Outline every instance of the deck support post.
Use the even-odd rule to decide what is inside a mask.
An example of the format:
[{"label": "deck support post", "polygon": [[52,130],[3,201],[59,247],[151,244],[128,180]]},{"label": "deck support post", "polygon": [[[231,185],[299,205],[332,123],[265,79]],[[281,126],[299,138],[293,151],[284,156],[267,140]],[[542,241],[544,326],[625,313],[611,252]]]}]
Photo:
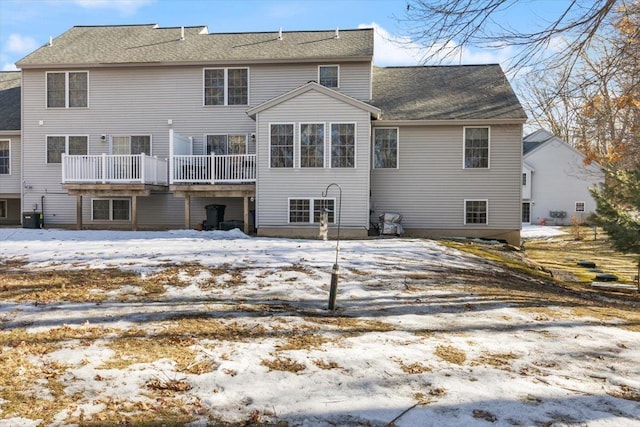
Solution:
[{"label": "deck support post", "polygon": [[190,229],[190,197],[187,193],[184,197],[184,223],[185,229]]},{"label": "deck support post", "polygon": [[243,211],[244,233],[248,235],[249,233],[249,197],[245,195],[243,198]]},{"label": "deck support post", "polygon": [[82,203],[82,195],[78,194],[77,196],[76,194],[76,229],[78,230],[82,230],[83,226],[83,222]]},{"label": "deck support post", "polygon": [[137,196],[132,194],[131,198],[132,210],[132,231],[137,231],[138,226],[137,221]]}]

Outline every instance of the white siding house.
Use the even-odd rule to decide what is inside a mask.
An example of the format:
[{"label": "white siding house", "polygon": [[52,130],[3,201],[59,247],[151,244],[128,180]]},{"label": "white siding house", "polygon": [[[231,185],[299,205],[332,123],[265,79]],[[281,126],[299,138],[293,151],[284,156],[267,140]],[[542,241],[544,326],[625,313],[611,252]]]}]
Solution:
[{"label": "white siding house", "polygon": [[[162,28],[156,25],[74,27],[19,61],[22,72],[22,179],[30,185],[22,194],[21,210],[27,212],[37,205],[48,226],[86,228],[147,228],[192,227],[204,222],[206,205],[226,205],[224,218],[242,221],[246,232],[255,227],[259,236],[317,236],[320,212],[329,211],[330,233],[340,224],[346,237],[363,237],[370,233],[379,213],[400,212],[410,235],[491,237],[518,243],[521,217],[521,134],[526,115],[498,65],[437,67],[373,67],[373,30],[309,31],[209,34],[206,27]],[[342,206],[336,186],[323,196],[332,183],[342,189]]]},{"label": "white siding house", "polygon": [[[595,210],[596,204],[589,190],[604,181],[604,175],[598,163],[584,164],[584,155],[548,131],[542,129],[523,137],[523,175],[527,175],[528,181],[523,181],[523,223],[554,225],[569,225],[573,216],[584,222]],[[529,210],[529,217],[524,215]]]}]

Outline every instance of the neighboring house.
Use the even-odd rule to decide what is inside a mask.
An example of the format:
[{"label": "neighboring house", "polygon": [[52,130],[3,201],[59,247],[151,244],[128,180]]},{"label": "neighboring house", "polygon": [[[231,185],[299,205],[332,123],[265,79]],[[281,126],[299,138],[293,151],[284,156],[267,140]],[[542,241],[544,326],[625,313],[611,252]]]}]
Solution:
[{"label": "neighboring house", "polygon": [[590,193],[589,189],[604,181],[604,175],[599,165],[595,162],[588,165],[584,164],[584,155],[548,131],[542,129],[523,137],[522,200],[522,223],[554,225],[570,225],[573,216],[584,222],[596,208],[596,204]]},{"label": "neighboring house", "polygon": [[0,225],[7,224],[20,224],[21,218],[20,196],[22,187],[21,182],[21,133],[20,129],[21,119],[20,103],[21,79],[20,72],[0,72]]},{"label": "neighboring house", "polygon": [[[519,243],[521,186],[517,184],[522,165],[521,136],[526,115],[498,65],[434,67],[377,68],[373,66],[373,29],[258,33],[209,34],[206,27],[161,28],[156,25],[74,27],[18,62],[23,78],[23,103],[24,177],[23,210],[28,211],[45,196],[44,220],[50,226],[156,228],[193,226],[203,220],[207,204],[226,205],[225,219],[241,219],[248,231],[252,210],[259,236],[317,237],[321,212],[327,209],[333,233],[339,220],[342,237],[365,237],[379,214],[393,211],[404,215],[403,224],[411,235],[492,237]],[[336,186],[321,194],[334,182],[342,188],[342,204]]]}]

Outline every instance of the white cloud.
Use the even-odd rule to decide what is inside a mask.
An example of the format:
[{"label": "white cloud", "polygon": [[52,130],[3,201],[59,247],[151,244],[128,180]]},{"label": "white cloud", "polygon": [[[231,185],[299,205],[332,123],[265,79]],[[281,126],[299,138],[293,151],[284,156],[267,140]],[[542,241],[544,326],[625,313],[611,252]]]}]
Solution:
[{"label": "white cloud", "polygon": [[155,0],[72,0],[75,4],[81,7],[89,9],[104,9],[108,8],[117,10],[124,15],[132,15],[136,13],[139,8],[151,4]]},{"label": "white cloud", "polygon": [[422,52],[424,49],[407,38],[392,35],[385,29],[380,26],[377,23],[373,22],[369,24],[360,24],[358,28],[374,28],[374,60],[375,64],[380,66],[391,65],[419,65],[422,57]]},{"label": "white cloud", "polygon": [[5,63],[2,68],[2,71],[16,71],[19,69],[12,63]]},{"label": "white cloud", "polygon": [[26,54],[31,52],[40,46],[34,38],[16,33],[11,33],[5,45],[5,51],[17,54]]},{"label": "white cloud", "polygon": [[393,35],[373,21],[369,24],[360,24],[357,28],[374,28],[374,63],[379,66],[400,65],[423,65],[428,58],[428,64],[443,64],[447,65],[458,64],[479,64],[496,63],[505,64],[513,53],[511,47],[491,50],[476,50],[472,51],[466,48],[459,49],[458,45],[451,41],[434,45],[428,49],[407,37]]}]

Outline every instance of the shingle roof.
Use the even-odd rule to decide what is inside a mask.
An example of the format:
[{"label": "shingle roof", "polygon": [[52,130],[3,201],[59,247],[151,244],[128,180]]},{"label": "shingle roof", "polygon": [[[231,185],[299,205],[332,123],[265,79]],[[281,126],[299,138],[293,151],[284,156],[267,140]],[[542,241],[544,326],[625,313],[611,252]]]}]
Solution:
[{"label": "shingle roof", "polygon": [[382,109],[382,120],[474,120],[497,119],[526,120],[526,114],[499,65],[436,66],[373,68],[373,104]]},{"label": "shingle roof", "polygon": [[523,156],[550,140],[555,138],[559,140],[555,135],[548,131],[544,129],[539,129],[523,138]]},{"label": "shingle roof", "polygon": [[361,58],[369,61],[373,55],[373,29],[339,30],[339,38],[335,37],[337,31],[283,31],[282,40],[278,40],[278,32],[228,33],[218,33],[208,34],[206,27],[184,27],[185,38],[181,40],[181,27],[161,28],[154,24],[123,26],[76,26],[54,39],[51,46],[47,45],[41,47],[18,62],[19,67],[50,65],[169,63],[219,63],[285,60],[289,61],[338,58]]},{"label": "shingle roof", "polygon": [[21,72],[0,72],[0,130],[20,130],[21,126]]}]

